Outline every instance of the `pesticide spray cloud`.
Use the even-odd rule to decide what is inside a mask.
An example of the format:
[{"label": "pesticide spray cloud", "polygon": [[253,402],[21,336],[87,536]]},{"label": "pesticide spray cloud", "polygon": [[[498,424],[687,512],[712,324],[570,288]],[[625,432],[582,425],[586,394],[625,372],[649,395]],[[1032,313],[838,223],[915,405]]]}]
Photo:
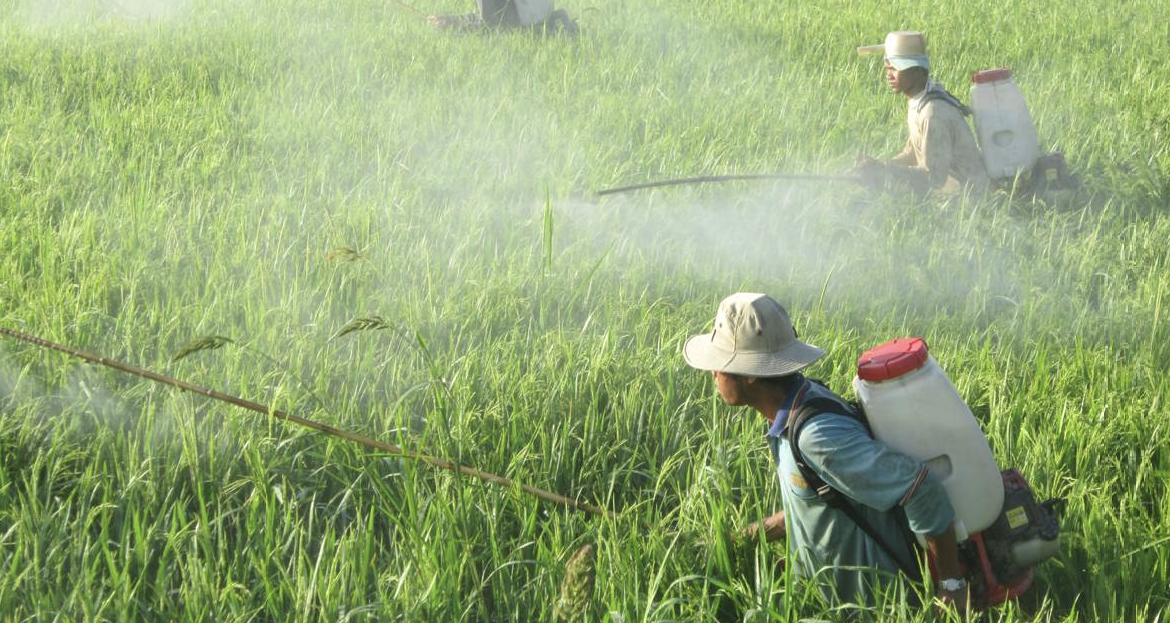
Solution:
[{"label": "pesticide spray cloud", "polygon": [[[872,210],[854,188],[784,182],[661,190],[588,202],[565,197],[592,191],[597,180],[625,184],[678,166],[683,174],[732,173],[744,145],[717,148],[719,123],[736,123],[735,105],[711,101],[746,82],[711,82],[736,73],[727,50],[738,44],[731,33],[711,32],[702,22],[629,4],[574,43],[506,32],[464,36],[436,32],[414,16],[387,6],[356,12],[219,3],[219,13],[202,15],[182,60],[200,82],[178,92],[203,98],[194,112],[218,119],[213,131],[187,137],[192,146],[179,160],[216,172],[210,179],[184,180],[184,191],[142,184],[149,191],[133,201],[217,225],[212,235],[172,227],[140,251],[160,255],[133,289],[161,300],[198,301],[205,318],[232,319],[234,326],[201,326],[169,333],[175,346],[202,332],[231,334],[267,352],[280,352],[298,338],[324,343],[352,318],[379,314],[403,318],[434,336],[451,327],[429,321],[443,312],[419,305],[497,282],[541,245],[540,217],[547,196],[553,207],[558,250],[590,249],[587,266],[606,254],[605,266],[651,283],[677,279],[711,281],[712,291],[790,283],[809,299],[827,283],[827,297],[874,290],[913,291],[939,275],[936,298],[960,297],[992,280],[961,257],[974,246],[951,227],[953,257],[921,256],[911,238],[928,233],[921,228],[898,241],[890,237],[907,210]],[[22,6],[45,25],[77,23],[93,16],[170,20],[189,8],[186,2],[78,2]],[[644,73],[597,76],[589,60],[600,54],[625,54],[617,60]],[[720,59],[699,72],[662,61],[664,54]],[[808,156],[807,165],[780,157],[784,172],[834,173]],[[700,146],[678,138],[698,123],[717,128]],[[328,262],[330,249],[355,248],[362,261]],[[170,110],[144,110],[141,119],[181,119]],[[152,178],[165,181],[174,171],[161,160]],[[313,364],[304,358],[290,365],[306,375]],[[607,89],[616,90],[622,101],[606,100]],[[652,124],[639,117],[660,108]],[[994,250],[979,259],[995,264]],[[720,103],[710,118],[705,104]],[[110,214],[128,212],[110,204]]]},{"label": "pesticide spray cloud", "polygon": [[[590,166],[613,171],[616,163],[596,144],[614,140],[609,128],[591,126],[604,120],[568,115],[587,94],[552,90],[538,78],[552,66],[568,65],[594,45],[632,44],[649,56],[667,49],[697,56],[732,45],[727,37],[671,15],[630,9],[628,28],[638,26],[647,38],[633,42],[604,33],[574,44],[495,35],[463,37],[437,33],[400,15],[385,25],[390,37],[356,41],[346,35],[358,26],[334,16],[294,31],[282,53],[293,63],[280,75],[263,112],[255,118],[260,145],[280,167],[271,176],[310,205],[310,217],[297,222],[305,236],[330,236],[329,241],[303,243],[322,252],[339,244],[369,250],[370,266],[402,266],[367,278],[382,280],[376,307],[336,307],[328,318],[320,316],[321,300],[288,320],[336,328],[359,314],[393,314],[397,297],[425,287],[437,293],[457,291],[469,280],[486,279],[500,261],[540,246],[539,216],[548,192],[554,208],[559,250],[592,244],[596,256],[609,252],[607,263],[644,272],[650,280],[679,275],[711,281],[720,289],[787,283],[806,300],[824,292],[830,303],[840,295],[852,303],[876,293],[884,306],[904,292],[929,291],[913,301],[926,314],[976,292],[1013,300],[1020,289],[1003,275],[1011,260],[964,238],[939,205],[914,208],[927,213],[912,216],[896,199],[877,201],[847,183],[775,182],[660,190],[588,202],[564,198],[571,187],[558,178],[576,174],[576,188],[605,174],[579,170]],[[663,75],[653,87],[667,109],[679,111],[679,129],[694,112],[684,101],[708,87],[688,71],[687,76]],[[780,159],[786,172],[839,173],[822,162]],[[451,58],[432,70],[439,55],[421,54],[419,48],[444,48]],[[935,234],[955,238],[943,254],[933,251]],[[369,212],[360,230],[351,225],[357,212]],[[686,171],[687,175],[725,172],[725,167]],[[292,311],[287,296],[269,304]],[[256,229],[271,232],[276,221]]]},{"label": "pesticide spray cloud", "polygon": [[[28,365],[21,368],[11,356],[0,355],[0,407],[8,413],[22,413],[15,408],[20,404],[32,410],[23,410],[23,422],[41,425],[86,437],[98,429],[126,430],[138,427],[143,414],[140,408],[121,398],[94,366],[86,364],[72,366],[61,383],[51,386],[40,378],[36,367]],[[151,439],[158,442],[167,438],[175,422],[167,410],[159,410],[151,414]]]},{"label": "pesticide spray cloud", "polygon": [[20,16],[26,27],[37,29],[53,29],[77,27],[105,22],[141,23],[165,21],[179,19],[186,15],[190,6],[190,0],[23,0],[16,8],[15,14]]}]

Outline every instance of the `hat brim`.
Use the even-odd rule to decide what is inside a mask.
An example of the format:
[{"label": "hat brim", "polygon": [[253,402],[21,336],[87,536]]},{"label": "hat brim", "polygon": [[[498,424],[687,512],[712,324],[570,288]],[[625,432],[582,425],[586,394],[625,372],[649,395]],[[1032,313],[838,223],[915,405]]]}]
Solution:
[{"label": "hat brim", "polygon": [[690,336],[684,346],[683,354],[685,361],[693,367],[701,370],[714,371],[758,377],[785,376],[797,372],[818,360],[825,355],[825,351],[817,347],[796,340],[781,350],[765,353],[726,351],[715,346],[711,333]]},{"label": "hat brim", "polygon": [[913,57],[886,57],[886,61],[896,70],[901,71],[914,67],[920,67],[929,71],[930,67],[928,57],[924,56],[915,56]]}]

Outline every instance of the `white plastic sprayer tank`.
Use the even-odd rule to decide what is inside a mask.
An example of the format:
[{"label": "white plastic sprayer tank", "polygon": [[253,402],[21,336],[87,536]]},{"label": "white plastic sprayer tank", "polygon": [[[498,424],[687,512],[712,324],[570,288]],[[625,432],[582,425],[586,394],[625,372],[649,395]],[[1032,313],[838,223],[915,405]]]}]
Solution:
[{"label": "white plastic sprayer tank", "polygon": [[1019,173],[1030,171],[1038,158],[1039,150],[1037,132],[1022,94],[1014,80],[1010,69],[1001,68],[976,72],[972,77],[971,104],[977,136],[988,175],[994,180],[1014,177]]},{"label": "white plastic sprayer tank", "polygon": [[875,437],[901,452],[925,462],[933,475],[941,481],[956,512],[955,527],[959,540],[990,527],[999,517],[1004,501],[1003,479],[979,424],[948,378],[928,352],[926,342],[919,338],[900,338],[871,349],[861,356],[853,383],[858,396],[863,405]]},{"label": "white plastic sprayer tank", "polygon": [[547,20],[554,9],[553,0],[514,0],[514,4],[516,8],[520,23],[527,26],[541,23]]}]

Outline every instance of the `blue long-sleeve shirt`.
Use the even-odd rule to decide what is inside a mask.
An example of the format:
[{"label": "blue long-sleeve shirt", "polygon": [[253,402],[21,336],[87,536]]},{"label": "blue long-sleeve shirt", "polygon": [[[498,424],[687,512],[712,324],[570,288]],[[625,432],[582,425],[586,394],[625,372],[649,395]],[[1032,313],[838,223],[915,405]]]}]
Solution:
[{"label": "blue long-sleeve shirt", "polygon": [[[862,424],[850,416],[828,413],[810,419],[804,426],[798,443],[807,465],[828,484],[850,499],[854,507],[891,548],[910,548],[893,510],[901,505],[913,532],[924,535],[940,535],[954,521],[954,511],[942,486],[924,464],[870,437]],[[839,397],[821,386],[800,378],[794,385],[787,405],[779,410],[767,437],[778,472],[784,508],[790,565],[798,576],[816,578],[830,602],[872,604],[886,579],[898,571],[898,564],[845,513],[825,505],[801,475],[787,440],[788,415],[805,400],[815,396],[841,401]]]}]

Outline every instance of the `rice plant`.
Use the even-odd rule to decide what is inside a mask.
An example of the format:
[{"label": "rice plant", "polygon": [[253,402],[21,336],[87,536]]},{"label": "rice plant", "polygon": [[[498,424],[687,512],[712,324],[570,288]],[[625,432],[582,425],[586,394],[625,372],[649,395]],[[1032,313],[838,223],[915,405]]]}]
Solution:
[{"label": "rice plant", "polygon": [[[857,355],[894,336],[921,335],[981,422],[1000,466],[1019,468],[1042,497],[1064,496],[1062,556],[1039,567],[1032,591],[983,618],[996,621],[1165,621],[1170,601],[1169,494],[1167,278],[1170,36],[1161,3],[1142,0],[1101,8],[1075,2],[979,4],[945,1],[930,6],[835,0],[814,5],[651,0],[563,6],[582,26],[578,39],[491,32],[463,36],[438,31],[397,3],[194,0],[190,2],[9,2],[0,13],[0,324],[293,411],[310,394],[329,404],[329,426],[427,453],[606,510],[586,514],[466,475],[249,416],[206,399],[15,342],[0,340],[0,621],[557,621],[836,621],[842,614],[781,566],[782,545],[732,544],[723,537],[779,508],[778,486],[755,415],[728,409],[679,355],[685,337],[706,330],[719,300],[733,291],[765,291],[788,305],[802,337],[830,352],[810,373],[847,394]],[[836,181],[757,180],[594,196],[598,188],[685,176],[779,173],[842,174],[857,152],[891,156],[905,140],[905,103],[886,92],[877,62],[854,52],[900,27],[926,30],[936,78],[962,97],[972,71],[1009,65],[1028,100],[1044,149],[1061,151],[1083,185],[1061,201],[913,201]],[[875,618],[925,622],[935,615],[893,594],[872,609]],[[470,12],[471,2],[408,2],[427,14]]]}]

